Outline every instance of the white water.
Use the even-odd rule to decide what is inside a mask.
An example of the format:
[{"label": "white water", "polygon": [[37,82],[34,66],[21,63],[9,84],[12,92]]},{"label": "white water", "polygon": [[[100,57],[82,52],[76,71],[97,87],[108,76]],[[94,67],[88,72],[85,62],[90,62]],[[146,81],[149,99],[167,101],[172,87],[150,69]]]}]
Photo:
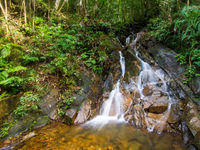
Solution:
[{"label": "white water", "polygon": [[[122,106],[123,100],[123,96],[121,92],[120,91],[120,85],[121,81],[120,78],[117,82],[117,83],[114,88],[109,95],[109,96],[108,100],[104,101],[104,102],[100,110],[100,114],[93,119],[85,123],[85,125],[87,125],[97,127],[103,126],[110,122],[125,122],[124,116],[124,112]],[[121,51],[119,51],[120,57],[121,75],[123,78],[125,74],[125,59]]]},{"label": "white water", "polygon": [[[163,121],[163,126],[160,126],[160,129],[164,128],[164,124],[166,122],[170,112],[171,106],[174,103],[171,98],[167,88],[167,84],[165,80],[165,76],[162,70],[160,69],[155,70],[146,62],[139,57],[139,53],[138,53],[136,44],[140,37],[139,33],[137,36],[133,41],[129,40],[132,38],[131,37],[130,35],[126,40],[126,46],[130,45],[134,50],[135,54],[141,65],[141,70],[136,81],[131,80],[130,86],[132,85],[132,86],[136,85],[136,86],[139,91],[140,95],[140,99],[145,102],[145,97],[143,93],[143,90],[146,85],[153,85],[155,86],[159,84],[162,91],[164,93],[168,96],[168,108],[164,115],[162,121],[149,118],[144,110],[145,120],[147,127],[148,131],[152,132],[154,129],[156,125],[162,125]],[[128,121],[125,121],[124,117],[125,113],[122,107],[123,107],[123,99],[124,99],[122,94],[120,91],[121,80],[119,79],[116,84],[114,88],[110,93],[108,99],[104,101],[100,110],[100,114],[93,119],[85,123],[84,125],[89,126],[100,128],[109,123],[110,122],[121,123],[125,123]],[[121,51],[119,52],[120,56],[121,76],[124,77],[125,73],[125,59]],[[127,111],[130,109],[131,103],[130,105]],[[124,47],[123,44],[122,47]]]},{"label": "white water", "polygon": [[[153,120],[153,119],[147,117],[147,114],[144,110],[145,114],[145,121],[147,125],[147,130],[150,132],[152,132],[157,124],[161,124],[161,122],[166,122],[170,112],[171,106],[173,103],[177,103],[175,102],[173,102],[169,93],[167,89],[167,84],[164,78],[164,75],[161,69],[158,69],[154,71],[150,65],[146,62],[142,60],[139,56],[139,54],[137,50],[137,46],[136,46],[138,39],[139,41],[140,36],[138,33],[137,36],[135,40],[134,39],[130,45],[134,49],[137,59],[140,61],[141,65],[141,69],[140,73],[138,77],[138,80],[136,84],[138,89],[140,93],[141,99],[144,99],[145,95],[144,97],[143,90],[145,85],[149,84],[155,85],[159,83],[161,83],[162,84],[161,89],[162,87],[162,92],[166,94],[168,96],[169,100],[168,107],[167,111],[165,115],[163,115],[164,119],[161,121],[157,120]],[[164,123],[162,127],[159,128],[164,128]]]}]

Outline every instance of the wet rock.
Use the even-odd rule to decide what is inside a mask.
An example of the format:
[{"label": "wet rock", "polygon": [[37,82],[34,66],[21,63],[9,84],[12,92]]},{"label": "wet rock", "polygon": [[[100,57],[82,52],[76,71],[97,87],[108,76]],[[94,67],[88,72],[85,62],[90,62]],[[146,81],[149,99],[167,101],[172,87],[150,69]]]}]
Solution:
[{"label": "wet rock", "polygon": [[165,96],[159,97],[152,95],[154,96],[148,97],[145,98],[145,102],[144,109],[148,111],[148,112],[155,113],[162,113],[166,111],[168,107],[168,97]]},{"label": "wet rock", "polygon": [[157,133],[162,133],[162,132],[167,130],[167,127],[166,116],[162,114],[148,113],[148,115],[146,119],[148,123],[147,126],[149,128],[152,130],[159,132]]},{"label": "wet rock", "polygon": [[82,91],[84,90],[81,90],[77,93],[79,94],[75,94],[73,97],[73,101],[74,100],[72,104],[73,106],[77,106],[77,107],[81,105],[82,104],[85,99],[86,101],[87,95]]},{"label": "wet rock", "polygon": [[153,94],[153,90],[151,86],[145,86],[143,90],[144,97],[145,96],[149,96]]},{"label": "wet rock", "polygon": [[8,114],[14,110],[17,106],[19,102],[19,97],[21,96],[13,96],[8,98],[7,98],[3,100],[0,100],[0,124],[4,122],[3,121],[5,118],[6,114]]},{"label": "wet rock", "polygon": [[179,86],[183,90],[185,94],[189,96],[189,99],[196,103],[196,104],[200,105],[200,99],[195,97],[198,96],[196,95],[200,96],[200,77],[194,79],[194,81],[191,86],[192,88],[192,89],[186,85],[182,83],[182,79],[186,78],[184,74],[186,71],[186,66],[182,65],[179,64],[176,57],[177,54],[173,51],[160,44],[156,44],[156,45],[148,49],[148,53],[152,56],[159,66],[164,69],[167,73],[175,82],[171,82],[171,86],[175,91]]},{"label": "wet rock", "polygon": [[148,49],[148,51],[155,59],[160,66],[166,70],[167,70],[168,73],[173,75],[179,78],[180,76],[180,79],[183,74],[184,76],[185,68],[185,67],[181,65],[177,62],[177,60],[175,56],[176,56],[176,53],[173,51],[161,45],[157,45],[153,46],[154,47]]},{"label": "wet rock", "polygon": [[[200,77],[196,77],[193,82],[193,84],[192,84],[192,89],[196,95],[200,96]],[[200,103],[200,102],[199,103]],[[200,105],[200,104],[199,105]]]},{"label": "wet rock", "polygon": [[189,145],[188,150],[197,150],[195,146],[191,145]]},{"label": "wet rock", "polygon": [[189,122],[190,127],[194,136],[195,134],[196,136],[197,132],[200,132],[200,121],[198,117],[192,117],[190,121]]},{"label": "wet rock", "polygon": [[123,108],[124,112],[126,112],[130,106],[132,102],[132,97],[130,96],[126,98],[125,97],[123,104]]},{"label": "wet rock", "polygon": [[168,118],[167,122],[168,121],[170,123],[174,123],[178,122],[181,118],[180,119],[181,116],[180,111],[180,107],[178,103],[173,103],[175,104],[171,104],[171,107],[170,112]]},{"label": "wet rock", "polygon": [[150,106],[148,111],[152,113],[158,113],[158,114],[162,113],[166,111],[168,107],[167,105],[163,106],[164,105],[153,104],[155,105]]},{"label": "wet rock", "polygon": [[36,135],[36,133],[34,132],[30,132],[29,134],[25,135],[22,139],[22,141],[28,140],[29,139]]},{"label": "wet rock", "polygon": [[88,120],[91,114],[91,101],[88,100],[88,101],[83,102],[82,106],[81,107],[79,112],[78,110],[78,114],[74,122],[74,124],[81,124]]},{"label": "wet rock", "polygon": [[113,86],[113,79],[112,74],[109,74],[105,82],[104,83],[104,90],[105,92],[110,91],[112,90]]},{"label": "wet rock", "polygon": [[126,50],[128,51],[123,51],[124,57],[126,58],[125,61],[126,73],[125,77],[127,81],[133,77],[134,77],[138,75],[141,68],[140,67],[140,63],[135,56],[135,55],[130,52],[132,50]]},{"label": "wet rock", "polygon": [[57,89],[53,89],[40,101],[39,102],[39,106],[44,114],[47,114],[49,117],[50,118],[54,120],[56,120],[58,118],[57,109],[57,105],[59,93],[59,90]]},{"label": "wet rock", "polygon": [[71,108],[67,110],[65,114],[66,118],[66,122],[69,124],[73,124],[76,118],[77,114],[77,108]]},{"label": "wet rock", "polygon": [[148,118],[155,119],[153,120],[165,121],[166,119],[164,115],[163,114],[149,113],[148,114]]},{"label": "wet rock", "polygon": [[145,117],[143,109],[141,105],[139,104],[137,104],[133,106],[133,121],[135,126],[140,127],[146,127]]},{"label": "wet rock", "polygon": [[8,133],[9,133],[9,137],[14,136],[15,136],[20,133],[23,132],[28,131],[26,130],[38,128],[44,126],[51,121],[49,120],[48,116],[42,116],[42,114],[36,113],[32,114],[28,114],[21,119],[16,122],[12,128],[11,126],[11,128]]},{"label": "wet rock", "polygon": [[192,133],[194,137],[195,136],[196,136],[197,133],[200,132],[200,119],[199,115],[197,111],[197,108],[192,102],[188,102],[188,104],[186,106],[185,118],[187,125]]},{"label": "wet rock", "polygon": [[200,149],[200,132],[198,132],[195,137],[194,139],[194,143],[197,148]]}]

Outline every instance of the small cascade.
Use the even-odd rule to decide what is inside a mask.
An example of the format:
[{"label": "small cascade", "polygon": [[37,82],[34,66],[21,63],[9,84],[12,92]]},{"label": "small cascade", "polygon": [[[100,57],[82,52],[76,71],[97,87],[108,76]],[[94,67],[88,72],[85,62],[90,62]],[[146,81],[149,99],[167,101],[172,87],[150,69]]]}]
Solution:
[{"label": "small cascade", "polygon": [[[171,97],[167,89],[167,84],[164,78],[164,75],[161,69],[156,70],[154,71],[150,65],[146,62],[142,60],[139,56],[139,52],[137,50],[136,44],[141,35],[137,34],[137,36],[132,42],[130,45],[134,50],[137,58],[140,62],[141,66],[141,70],[139,74],[138,79],[136,83],[136,85],[140,93],[140,98],[144,101],[146,100],[144,94],[143,95],[143,90],[146,85],[151,85],[156,86],[159,84],[161,84],[161,89],[163,94],[164,92],[168,97],[169,101],[167,110],[165,114],[164,116],[163,114],[163,119],[159,120],[155,120],[151,118],[147,117],[148,116],[146,112],[143,109],[145,116],[145,120],[148,131],[150,132],[154,131],[154,127],[159,124],[166,123],[171,109],[172,102]],[[162,129],[160,129],[165,127],[163,126],[159,128],[162,133]],[[127,38],[130,39],[130,37]],[[127,41],[129,41],[128,39]]]},{"label": "small cascade", "polygon": [[[101,107],[99,115],[84,124],[86,126],[92,126],[97,128],[101,128],[111,122],[118,123],[126,123],[133,119],[132,123],[137,126],[137,124],[141,127],[147,128],[147,130],[151,132],[155,130],[159,133],[163,131],[166,126],[167,120],[169,116],[171,109],[172,104],[177,103],[171,96],[168,90],[167,82],[166,81],[166,77],[162,69],[154,69],[146,62],[140,57],[136,47],[137,41],[141,38],[139,33],[136,38],[132,40],[132,36],[129,36],[126,40],[125,46],[121,45],[124,47],[130,46],[133,51],[139,63],[140,63],[141,69],[139,74],[136,78],[130,79],[130,83],[126,84],[125,82],[121,81],[121,76],[118,80],[114,88],[110,93],[108,99],[104,101]],[[125,59],[121,51],[119,51],[121,71],[121,75],[124,79],[125,73]],[[127,93],[132,90],[138,91],[139,96],[135,97],[134,96],[130,97],[131,94],[127,95]],[[161,110],[155,110],[160,112],[148,111],[148,109],[153,106],[154,107],[161,107],[157,109],[163,109]],[[152,92],[149,96],[145,91],[151,90]]]},{"label": "small cascade", "polygon": [[[120,88],[121,80],[119,79],[113,90],[110,92],[108,100],[104,101],[100,110],[100,114],[93,119],[85,123],[85,125],[97,126],[97,127],[106,125],[108,123],[112,121],[113,122],[125,122],[124,116],[124,112],[122,106],[123,100],[123,96],[121,92],[120,93]],[[121,72],[121,76],[124,77],[125,73],[125,59],[121,51],[119,51],[120,59]]]}]

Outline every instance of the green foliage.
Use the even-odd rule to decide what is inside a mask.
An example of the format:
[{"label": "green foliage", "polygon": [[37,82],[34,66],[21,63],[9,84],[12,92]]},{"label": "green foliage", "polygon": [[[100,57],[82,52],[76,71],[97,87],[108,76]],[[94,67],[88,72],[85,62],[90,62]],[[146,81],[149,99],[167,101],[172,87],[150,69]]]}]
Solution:
[{"label": "green foliage", "polygon": [[14,125],[14,122],[6,122],[8,121],[4,122],[2,126],[1,125],[0,137],[1,139],[7,136],[8,134],[9,129]]},{"label": "green foliage", "polygon": [[8,92],[6,93],[14,94],[16,93],[24,87],[27,82],[31,79],[30,77],[26,76],[27,71],[27,67],[23,66],[21,63],[23,56],[23,52],[21,46],[8,41],[3,41],[1,45],[0,46],[0,54],[1,52],[0,61],[0,85],[2,90],[0,92],[1,97],[3,97],[3,95],[7,96],[9,95],[5,95],[6,90]]},{"label": "green foliage", "polygon": [[74,101],[73,97],[65,96],[67,95],[63,94],[61,96],[62,101],[59,105],[58,115],[61,117],[65,114],[65,111],[71,107],[71,105]]},{"label": "green foliage", "polygon": [[[167,17],[167,19],[159,16],[159,17],[151,19],[149,25],[148,25],[151,30],[151,35],[161,42],[176,50],[179,54],[176,56],[178,61],[182,64],[188,64],[188,71],[185,73],[187,78],[183,82],[188,83],[193,77],[198,76],[199,76],[200,62],[200,45],[199,41],[200,37],[200,7],[198,6],[184,6],[178,13],[174,13],[172,17],[172,21],[170,21]],[[167,13],[166,11],[165,14]]]},{"label": "green foliage", "polygon": [[65,31],[62,25],[57,25],[53,23],[52,23],[51,27],[46,24],[41,25],[36,27],[36,34],[33,38],[33,41],[34,45],[31,45],[32,49],[30,53],[27,57],[25,64],[32,62],[45,61],[49,62],[44,67],[47,73],[55,75],[58,75],[62,77],[62,82],[67,85],[71,86],[75,85],[75,81],[79,76],[77,69],[79,65],[78,64],[78,60],[74,55],[76,54],[76,50],[77,38],[73,35],[69,33],[67,33],[66,29]]},{"label": "green foliage", "polygon": [[62,95],[61,94],[62,102],[60,105],[60,107],[64,108],[64,110],[68,110],[66,109],[70,108],[71,104],[75,101],[74,100],[72,97],[68,98],[66,97],[68,96]]},{"label": "green foliage", "polygon": [[39,111],[39,107],[37,103],[40,99],[38,96],[39,95],[36,95],[31,92],[28,92],[24,94],[20,99],[20,104],[13,112],[15,118],[19,118],[25,116],[27,112],[35,111]]}]

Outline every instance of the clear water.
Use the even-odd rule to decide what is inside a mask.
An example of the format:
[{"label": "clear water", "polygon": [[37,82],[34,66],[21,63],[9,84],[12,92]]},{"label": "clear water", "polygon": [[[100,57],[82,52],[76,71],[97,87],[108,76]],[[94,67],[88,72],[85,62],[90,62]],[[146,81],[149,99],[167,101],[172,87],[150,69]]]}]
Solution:
[{"label": "clear water", "polygon": [[83,127],[70,127],[63,124],[56,123],[47,126],[35,131],[36,135],[30,139],[18,145],[16,149],[21,150],[44,150],[42,149],[49,150],[185,150],[184,145],[180,144],[182,140],[179,136],[171,134],[165,133],[167,134],[159,135],[154,133],[150,133],[135,128],[127,124],[117,124],[113,123],[103,127],[99,130],[95,128]]}]

